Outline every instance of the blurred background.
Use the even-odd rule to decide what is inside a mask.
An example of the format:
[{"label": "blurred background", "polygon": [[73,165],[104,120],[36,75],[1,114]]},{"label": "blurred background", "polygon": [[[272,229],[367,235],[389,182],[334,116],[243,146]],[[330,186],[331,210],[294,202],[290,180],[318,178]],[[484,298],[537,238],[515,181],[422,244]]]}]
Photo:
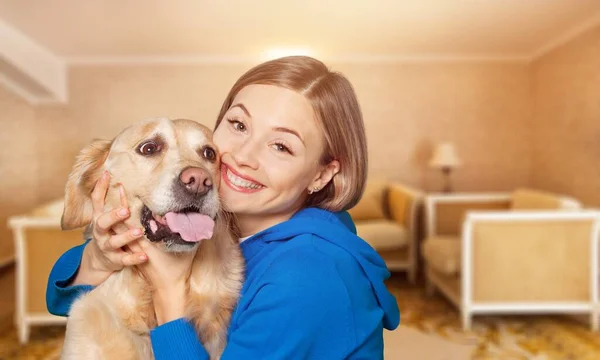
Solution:
[{"label": "blurred background", "polygon": [[[464,358],[519,359],[600,359],[600,336],[593,330],[599,318],[597,258],[598,222],[596,207],[600,207],[600,0],[455,0],[295,1],[131,0],[77,1],[77,0],[0,0],[0,358],[56,359],[60,351],[64,320],[47,315],[43,298],[49,269],[60,253],[81,241],[80,234],[63,235],[55,227],[62,211],[60,202],[76,153],[94,138],[111,138],[123,128],[148,117],[191,118],[212,128],[225,95],[239,76],[254,65],[283,55],[310,55],[343,73],[353,82],[364,115],[369,147],[369,187],[364,199],[375,199],[376,206],[363,203],[351,214],[356,222],[366,225],[358,232],[382,253],[394,273],[389,285],[397,296],[403,314],[403,328],[386,336],[386,358],[427,359],[426,350],[435,350],[430,359]],[[466,235],[461,229],[470,204],[479,209],[491,202],[508,232],[484,239],[473,255],[475,265],[495,263],[489,274],[467,282],[474,286],[469,304],[482,304],[471,325],[461,315],[469,312],[460,301],[466,296],[459,284],[468,281],[462,276],[461,243]],[[498,291],[485,288],[528,276],[528,282]],[[382,237],[377,221],[388,221],[397,227]],[[508,279],[493,276],[509,265],[517,269]],[[397,211],[385,200],[397,195],[404,207]],[[575,230],[564,224],[570,219],[586,226]],[[519,223],[518,211],[535,213]],[[496,243],[514,243],[510,249],[496,249]],[[559,313],[576,313],[581,317],[555,317]],[[435,289],[430,297],[425,292],[425,282]],[[485,260],[492,252],[506,257]],[[560,278],[554,291],[545,286]],[[533,228],[524,229],[519,225],[528,220]],[[457,200],[455,208],[440,205]],[[524,298],[511,295],[534,291]],[[561,222],[550,222],[548,212]],[[572,217],[561,217],[566,208]]]}]

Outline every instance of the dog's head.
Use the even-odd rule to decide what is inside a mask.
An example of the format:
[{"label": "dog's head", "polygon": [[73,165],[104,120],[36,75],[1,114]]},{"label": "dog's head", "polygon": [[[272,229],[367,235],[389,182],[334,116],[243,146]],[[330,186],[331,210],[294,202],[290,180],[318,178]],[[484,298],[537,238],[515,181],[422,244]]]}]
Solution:
[{"label": "dog's head", "polygon": [[65,205],[61,227],[66,230],[84,226],[92,221],[92,206],[91,191],[105,170],[113,176],[106,198],[106,208],[114,209],[120,206],[119,184],[123,185],[126,191],[131,213],[126,225],[144,227],[146,239],[161,245],[166,251],[177,252],[194,250],[201,239],[211,238],[220,209],[218,193],[219,177],[219,157],[216,148],[212,142],[212,132],[206,127],[192,120],[150,119],[127,128],[112,141],[97,140],[82,150],[77,159],[66,186]]}]

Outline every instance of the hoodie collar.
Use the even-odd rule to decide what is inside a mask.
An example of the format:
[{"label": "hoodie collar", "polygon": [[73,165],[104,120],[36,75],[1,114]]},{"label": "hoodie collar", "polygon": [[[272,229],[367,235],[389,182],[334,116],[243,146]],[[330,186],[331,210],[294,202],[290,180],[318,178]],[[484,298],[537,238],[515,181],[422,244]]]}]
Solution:
[{"label": "hoodie collar", "polygon": [[342,223],[336,216],[336,215],[328,211],[316,208],[304,208],[295,213],[291,218],[283,222],[261,231],[247,238],[242,242],[240,244],[244,258],[248,261],[264,247],[268,243],[275,241],[285,241],[299,234],[296,231],[284,236],[285,231],[290,225],[290,221],[306,220],[315,219],[325,220],[337,225],[341,225]]}]

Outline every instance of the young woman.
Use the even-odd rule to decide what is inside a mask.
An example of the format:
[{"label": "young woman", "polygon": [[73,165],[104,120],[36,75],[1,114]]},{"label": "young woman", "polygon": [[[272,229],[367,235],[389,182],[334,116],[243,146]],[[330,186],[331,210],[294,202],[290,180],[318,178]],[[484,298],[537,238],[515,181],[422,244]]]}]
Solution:
[{"label": "young woman", "polygon": [[[355,205],[362,195],[366,179],[367,159],[365,132],[361,112],[352,86],[343,75],[331,71],[321,62],[309,57],[288,57],[261,64],[251,69],[236,82],[223,104],[215,127],[214,140],[221,154],[222,176],[220,194],[225,205],[237,218],[241,235],[240,243],[246,263],[246,278],[238,305],[233,314],[223,359],[383,359],[383,328],[395,329],[399,322],[399,311],[395,299],[382,283],[389,275],[384,262],[372,248],[356,235],[354,225],[345,210]],[[91,240],[65,253],[55,264],[48,283],[47,302],[50,313],[65,316],[71,304],[78,295],[100,284],[114,271],[146,261],[158,269],[167,265],[135,241],[142,235],[134,229],[116,234],[112,229],[129,215],[126,209],[116,209],[103,213],[107,179],[102,179],[94,190],[96,219]],[[208,358],[191,325],[183,318],[185,299],[185,262],[169,262],[169,266],[180,266],[182,271],[155,271],[156,278],[150,279],[156,287],[155,308],[159,325],[150,334],[156,359]],[[120,250],[126,244],[132,251]]]}]

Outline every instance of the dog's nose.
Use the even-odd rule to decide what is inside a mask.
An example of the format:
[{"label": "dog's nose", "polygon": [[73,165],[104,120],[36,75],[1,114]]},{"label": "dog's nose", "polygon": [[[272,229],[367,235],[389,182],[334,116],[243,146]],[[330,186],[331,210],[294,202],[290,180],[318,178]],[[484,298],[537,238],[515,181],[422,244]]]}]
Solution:
[{"label": "dog's nose", "polygon": [[194,167],[188,167],[181,172],[179,177],[181,182],[186,189],[190,192],[194,194],[199,194],[199,195],[207,193],[211,189],[212,185],[212,180],[208,172],[202,168]]}]

